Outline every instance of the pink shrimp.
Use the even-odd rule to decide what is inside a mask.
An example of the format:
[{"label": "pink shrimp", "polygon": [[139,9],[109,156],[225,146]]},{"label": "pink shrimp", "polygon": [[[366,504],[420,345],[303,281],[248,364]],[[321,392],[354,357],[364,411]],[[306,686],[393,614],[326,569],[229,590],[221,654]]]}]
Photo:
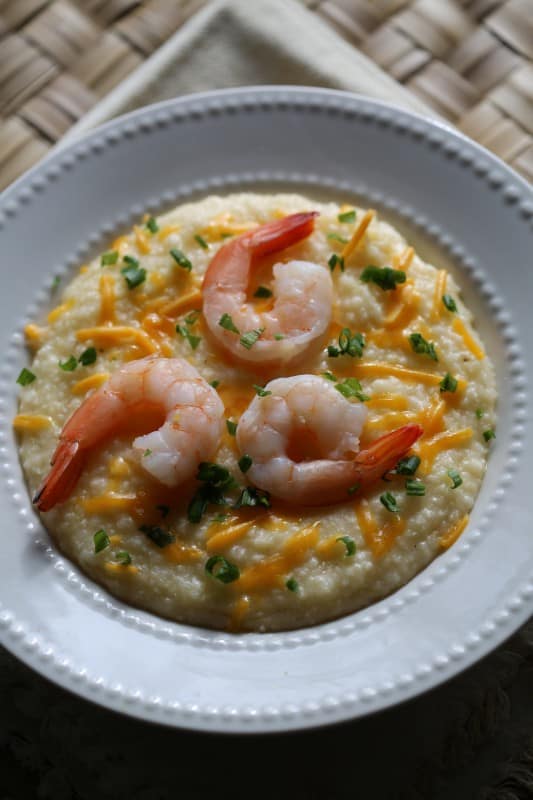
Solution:
[{"label": "pink shrimp", "polygon": [[217,393],[188,362],[182,359],[149,357],[131,362],[117,370],[102,387],[87,397],[65,424],[51,462],[52,467],[33,500],[40,511],[47,511],[68,499],[80,476],[90,453],[120,432],[133,414],[162,415],[166,419],[160,428],[133,440],[133,450],[145,470],[164,485],[173,486],[194,477],[198,464],[214,455],[219,443],[223,427],[223,405]]},{"label": "pink shrimp", "polygon": [[[260,313],[248,300],[247,295],[252,273],[262,256],[280,251],[300,241],[312,233],[317,212],[294,214],[262,226],[242,235],[221,247],[211,262],[206,272],[203,285],[203,309],[206,322],[216,342],[243,364],[286,363],[305,353],[326,334],[331,320],[333,297],[333,287],[330,272],[325,266],[305,261],[293,261],[275,264],[273,268],[273,307]],[[254,339],[251,347],[242,336],[251,332]],[[220,324],[224,319],[232,324],[226,327]]]},{"label": "pink shrimp", "polygon": [[334,503],[349,499],[348,490],[355,486],[362,490],[393,468],[422,434],[423,430],[419,425],[410,424],[382,436],[364,450],[359,450],[359,436],[368,412],[362,403],[352,403],[338,392],[329,380],[313,375],[299,375],[272,380],[264,389],[271,394],[255,397],[239,420],[236,437],[239,450],[251,458],[252,464],[246,474],[252,483],[289,503],[299,505],[318,505]]}]

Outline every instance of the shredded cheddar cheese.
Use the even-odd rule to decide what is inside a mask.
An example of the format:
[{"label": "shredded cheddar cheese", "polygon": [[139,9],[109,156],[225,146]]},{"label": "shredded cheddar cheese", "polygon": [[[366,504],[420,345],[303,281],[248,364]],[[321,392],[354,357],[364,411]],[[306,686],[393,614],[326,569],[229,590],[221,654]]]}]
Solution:
[{"label": "shredded cheddar cheese", "polygon": [[100,323],[111,323],[115,321],[115,295],[114,291],[115,283],[115,277],[109,274],[104,274],[100,276],[99,285],[100,299],[101,297],[100,308]]},{"label": "shredded cheddar cheese", "polygon": [[173,233],[179,232],[181,226],[175,225],[166,225],[159,229],[158,237],[162,242],[169,236]]},{"label": "shredded cheddar cheese", "polygon": [[17,414],[13,420],[13,426],[17,432],[38,432],[47,429],[52,425],[52,421],[50,417],[42,415],[26,414]]},{"label": "shredded cheddar cheese", "polygon": [[[220,529],[220,525],[215,523],[208,529],[207,534],[208,538],[206,544],[206,548],[208,552],[213,553],[226,548],[243,537],[254,525],[254,520],[248,520]],[[212,528],[216,529],[216,533],[210,533]]]},{"label": "shredded cheddar cheese", "polygon": [[228,630],[231,632],[236,632],[241,629],[244,619],[250,608],[251,602],[250,597],[244,595],[237,599],[233,607],[230,619],[228,625]]},{"label": "shredded cheddar cheese", "polygon": [[460,317],[455,317],[455,318],[452,324],[452,329],[462,338],[465,345],[470,352],[479,360],[483,359],[485,355],[483,350],[469,331],[468,331],[464,322]]},{"label": "shredded cheddar cheese", "polygon": [[368,209],[365,213],[350,240],[344,247],[341,253],[341,257],[346,261],[354,252],[362,240],[366,232],[376,213],[373,209]]},{"label": "shredded cheddar cheese", "polygon": [[111,562],[105,562],[105,570],[113,574],[121,574],[131,576],[138,573],[139,569],[135,566],[130,564],[128,565],[124,565]]},{"label": "shredded cheddar cheese", "polygon": [[57,306],[51,311],[49,313],[47,319],[48,323],[52,324],[60,318],[60,317],[74,306],[74,299],[70,299]]},{"label": "shredded cheddar cheese", "polygon": [[379,526],[371,511],[368,501],[363,499],[356,504],[355,509],[356,518],[366,543],[375,558],[379,558],[386,554],[392,547],[396,538],[404,532],[406,525],[405,520],[401,519],[398,515],[394,515],[393,521],[387,523],[383,526]]},{"label": "shredded cheddar cheese", "polygon": [[446,533],[442,535],[439,541],[440,548],[448,549],[460,536],[468,525],[469,519],[469,515],[467,514],[451,527]]},{"label": "shredded cheddar cheese", "polygon": [[233,585],[244,593],[267,589],[279,586],[284,575],[303,562],[318,540],[320,522],[316,522],[289,538],[286,542],[281,553],[273,556],[249,567],[242,572],[239,579]]},{"label": "shredded cheddar cheese", "polygon": [[80,503],[85,512],[92,514],[111,514],[117,511],[128,511],[132,509],[136,502],[136,496],[124,496],[108,494],[104,495],[81,499]]},{"label": "shredded cheddar cheese", "polygon": [[95,373],[73,384],[70,391],[75,395],[79,395],[84,394],[92,389],[97,389],[109,379],[110,375],[109,373]]},{"label": "shredded cheddar cheese", "polygon": [[333,560],[341,557],[345,557],[346,551],[346,545],[341,541],[339,541],[341,534],[339,533],[317,543],[316,548],[316,552],[319,557],[325,560]]},{"label": "shredded cheddar cheese", "polygon": [[408,409],[408,401],[406,397],[402,395],[386,394],[382,395],[373,395],[365,404],[367,408],[389,408],[398,411],[403,411]]},{"label": "shredded cheddar cheese", "polygon": [[41,344],[45,334],[46,330],[34,324],[29,324],[25,325],[24,332],[26,339],[27,344],[32,347],[37,347]]},{"label": "shredded cheddar cheese", "polygon": [[202,293],[200,289],[195,289],[166,303],[160,307],[159,312],[162,316],[170,317],[174,317],[179,314],[187,312],[196,308],[201,307],[202,301]]},{"label": "shredded cheddar cheese", "polygon": [[445,293],[448,274],[446,270],[439,270],[437,273],[434,290],[433,301],[431,313],[431,318],[436,321],[441,315],[442,307],[443,309],[442,297]]},{"label": "shredded cheddar cheese", "polygon": [[146,233],[138,226],[134,226],[135,242],[141,254],[149,254],[151,250],[149,239]]},{"label": "shredded cheddar cheese", "polygon": [[421,470],[427,473],[431,467],[436,456],[442,451],[459,447],[472,439],[473,432],[471,428],[465,428],[456,431],[439,433],[427,441],[419,441],[415,447],[422,461]]},{"label": "shredded cheddar cheese", "polygon": [[164,547],[162,551],[164,556],[167,561],[178,564],[185,564],[197,562],[204,556],[201,550],[193,545],[188,545],[177,540]]},{"label": "shredded cheddar cheese", "polygon": [[419,382],[426,385],[434,386],[439,385],[442,379],[441,375],[412,369],[399,365],[391,364],[384,362],[359,362],[354,365],[353,370],[355,377],[366,377],[370,378],[375,377],[387,377],[391,376],[396,377],[407,382]]},{"label": "shredded cheddar cheese", "polygon": [[79,329],[76,333],[77,339],[82,342],[91,340],[96,344],[102,347],[133,342],[139,346],[145,354],[151,355],[158,352],[159,349],[156,343],[150,338],[146,332],[138,328],[127,326],[96,326],[91,328]]},{"label": "shredded cheddar cheese", "polygon": [[415,252],[412,246],[408,246],[400,255],[395,264],[395,268],[403,271],[407,271],[411,264],[414,257]]},{"label": "shredded cheddar cheese", "polygon": [[114,250],[118,251],[119,255],[122,256],[126,254],[128,250],[129,246],[129,239],[127,235],[122,235],[113,241],[111,246],[111,250],[115,251]]}]

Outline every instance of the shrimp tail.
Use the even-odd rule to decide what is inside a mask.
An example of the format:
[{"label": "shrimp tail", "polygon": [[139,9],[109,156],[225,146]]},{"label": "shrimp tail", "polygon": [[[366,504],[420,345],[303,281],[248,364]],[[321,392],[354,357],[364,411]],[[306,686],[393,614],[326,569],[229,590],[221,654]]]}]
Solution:
[{"label": "shrimp tail", "polygon": [[86,453],[80,446],[79,441],[63,438],[60,442],[54,453],[51,463],[51,469],[33,498],[33,502],[39,511],[49,511],[56,505],[66,500],[70,495],[79,478],[84,466]]},{"label": "shrimp tail", "polygon": [[315,219],[319,214],[315,211],[293,214],[262,226],[257,230],[244,235],[248,237],[248,245],[253,252],[254,256],[259,257],[283,250],[309,236],[314,230]]},{"label": "shrimp tail", "polygon": [[408,451],[420,437],[423,433],[423,428],[417,424],[408,424],[378,438],[366,449],[359,452],[354,460],[360,470],[360,482],[366,484],[378,479],[393,468],[396,464]]}]

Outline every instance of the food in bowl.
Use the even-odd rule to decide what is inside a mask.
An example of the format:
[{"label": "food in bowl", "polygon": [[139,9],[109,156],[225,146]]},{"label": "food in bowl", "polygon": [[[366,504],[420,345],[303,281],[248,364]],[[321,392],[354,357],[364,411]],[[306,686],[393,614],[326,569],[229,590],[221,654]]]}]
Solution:
[{"label": "food in bowl", "polygon": [[145,220],[81,270],[65,288],[46,325],[27,325],[26,334],[35,356],[18,380],[23,386],[15,426],[20,438],[20,458],[34,502],[58,547],[87,574],[122,600],[179,622],[229,630],[274,631],[316,624],[357,610],[399,589],[461,535],[481,484],[494,431],[496,396],[494,371],[452,275],[423,261],[398,231],[371,210],[314,201],[297,195],[246,194],[207,198]]}]

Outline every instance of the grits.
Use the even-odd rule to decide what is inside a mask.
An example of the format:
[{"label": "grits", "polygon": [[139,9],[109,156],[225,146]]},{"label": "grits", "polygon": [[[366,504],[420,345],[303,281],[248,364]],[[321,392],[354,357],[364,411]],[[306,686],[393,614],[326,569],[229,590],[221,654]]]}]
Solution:
[{"label": "grits", "polygon": [[[35,352],[30,369],[36,378],[21,389],[20,410],[14,424],[20,438],[20,459],[32,494],[49,469],[49,461],[64,423],[90,391],[123,363],[153,353],[186,358],[208,382],[218,381],[217,388],[230,421],[236,423],[261,385],[281,375],[328,373],[338,381],[354,376],[360,380],[369,414],[362,433],[362,445],[408,422],[417,422],[425,429],[422,438],[412,449],[422,459],[415,476],[393,475],[390,482],[379,481],[360,496],[355,491],[344,503],[313,508],[286,505],[273,499],[271,507],[233,507],[239,492],[248,482],[238,466],[239,457],[232,425],[224,432],[215,462],[226,467],[240,487],[228,490],[229,506],[208,505],[199,522],[189,522],[187,507],[198,486],[195,481],[170,490],[145,474],[129,448],[138,428],[111,441],[92,455],[69,499],[45,514],[44,522],[60,549],[96,581],[125,601],[174,620],[221,629],[269,631],[307,626],[345,614],[372,603],[402,586],[456,539],[466,524],[487,464],[489,443],[482,434],[494,426],[496,391],[491,361],[486,356],[453,277],[424,262],[408,249],[404,238],[386,223],[358,208],[356,219],[333,203],[320,204],[299,196],[240,194],[187,204],[157,219],[157,223],[140,223],[131,234],[119,238],[107,252],[117,253],[83,266],[64,291],[45,328],[29,327],[26,334]],[[200,291],[204,270],[227,236],[297,211],[319,210],[313,235],[275,257],[267,257],[252,291],[260,284],[269,285],[269,265],[292,257],[327,266],[334,252],[339,256],[362,221],[370,222],[341,271],[338,259],[332,273],[334,286],[333,322],[321,350],[310,352],[295,367],[266,372],[263,364],[240,365],[222,353],[206,328]],[[371,265],[405,270],[406,282],[387,292],[375,283],[361,281],[362,269]],[[362,333],[366,339],[362,356],[328,355],[327,346],[338,347],[342,327]],[[221,556],[241,571],[237,579],[224,583],[218,570],[223,561],[211,562],[211,574],[205,570],[208,559]],[[162,548],[146,535],[146,526],[157,526],[175,537]],[[438,361],[426,350],[415,352],[408,338],[412,332],[433,343]],[[426,486],[423,497],[406,492],[406,481],[420,480]],[[440,383],[446,374],[459,381],[455,391],[441,391]],[[108,545],[96,553],[94,534],[105,531]],[[125,274],[124,255],[136,259],[140,266]],[[443,293],[455,301],[456,311],[442,304]],[[90,347],[95,349],[85,365],[78,358]],[[147,271],[137,286],[129,287],[140,269]],[[453,488],[455,469],[463,482]],[[397,505],[383,504],[387,492]]]}]

